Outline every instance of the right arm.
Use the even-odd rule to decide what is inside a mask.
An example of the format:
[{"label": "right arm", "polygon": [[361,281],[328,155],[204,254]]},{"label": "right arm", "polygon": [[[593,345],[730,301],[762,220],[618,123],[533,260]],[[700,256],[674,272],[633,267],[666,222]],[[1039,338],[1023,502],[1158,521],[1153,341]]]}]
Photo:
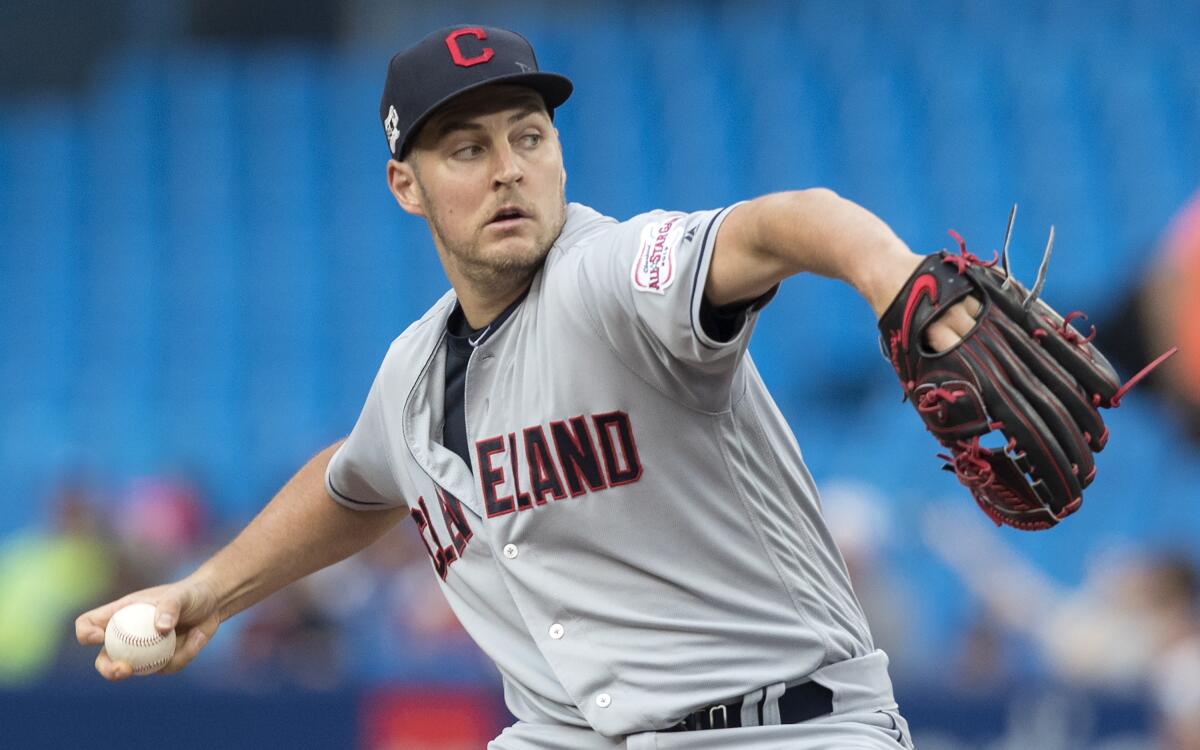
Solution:
[{"label": "right arm", "polygon": [[232,542],[202,565],[188,578],[212,592],[222,621],[245,609],[292,582],[344,559],[368,546],[390,529],[408,512],[406,508],[391,508],[380,511],[355,511],[336,503],[328,496],[324,480],[325,470],[340,442],[321,451],[294,476],[259,514]]},{"label": "right arm", "polygon": [[[340,442],[325,449],[308,461],[235,539],[182,581],[134,593],[81,615],[76,622],[77,638],[82,645],[103,644],[106,624],[116,610],[138,600],[156,604],[156,625],[164,632],[176,627],[179,639],[175,657],[162,671],[174,673],[186,665],[212,636],[221,622],[296,580],[358,552],[386,533],[408,512],[404,507],[375,511],[353,511],[331,500],[325,487],[324,473]],[[96,662],[96,669],[110,681],[130,676],[129,665],[111,661],[102,650]]]}]

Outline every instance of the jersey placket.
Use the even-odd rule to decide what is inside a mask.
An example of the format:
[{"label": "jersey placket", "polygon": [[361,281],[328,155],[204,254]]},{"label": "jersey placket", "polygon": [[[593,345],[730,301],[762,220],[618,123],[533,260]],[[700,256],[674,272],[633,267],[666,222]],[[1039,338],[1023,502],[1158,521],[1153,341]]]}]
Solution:
[{"label": "jersey placket", "polygon": [[[567,654],[579,646],[570,642],[580,637],[584,625],[574,614],[550,603],[552,599],[538,593],[531,585],[537,578],[537,556],[535,545],[520,532],[534,519],[525,513],[511,512],[489,518],[480,483],[482,468],[476,465],[474,488],[477,503],[483,510],[481,520],[488,530],[484,535],[500,580],[526,625],[527,632],[578,709],[586,715],[611,707],[615,699],[611,687],[603,686],[583,694],[576,690],[579,680],[570,678],[575,668]],[[481,459],[473,440],[483,432],[479,426],[490,414],[492,393],[496,392],[497,380],[502,375],[498,366],[502,359],[495,353],[514,332],[508,329],[521,326],[520,315],[514,315],[514,319],[476,345],[468,360],[463,391],[463,408],[469,447],[476,462]],[[523,410],[520,404],[506,404],[505,408],[521,413],[533,410],[535,405]],[[507,476],[505,481],[516,491],[515,477]],[[537,305],[534,293],[532,304]]]}]

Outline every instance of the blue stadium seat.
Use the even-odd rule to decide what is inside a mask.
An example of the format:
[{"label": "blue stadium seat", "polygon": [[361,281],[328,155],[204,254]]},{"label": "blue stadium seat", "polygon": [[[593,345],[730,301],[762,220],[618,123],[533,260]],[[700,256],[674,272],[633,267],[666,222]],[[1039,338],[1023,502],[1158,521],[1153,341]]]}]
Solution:
[{"label": "blue stadium seat", "polygon": [[71,373],[69,366],[81,342],[78,330],[80,279],[77,269],[77,254],[82,232],[77,219],[84,197],[78,179],[71,178],[80,152],[71,110],[65,101],[44,101],[9,119],[5,129],[3,174],[5,185],[3,251],[0,255],[0,279],[6,292],[0,296],[0,342],[6,355],[0,359],[0,386],[19,402],[27,399],[60,400],[68,395]]},{"label": "blue stadium seat", "polygon": [[740,92],[730,87],[722,72],[729,67],[722,48],[711,43],[701,11],[680,15],[672,7],[649,4],[639,8],[633,33],[642,43],[651,86],[640,106],[650,117],[648,124],[657,137],[650,147],[661,149],[657,173],[649,175],[658,192],[656,204],[689,210],[721,206],[744,195],[738,143],[732,131],[736,124],[729,114],[741,110]]},{"label": "blue stadium seat", "polygon": [[594,43],[579,44],[571,49],[571,76],[576,86],[576,93],[555,115],[563,143],[568,199],[585,203],[606,214],[625,219],[650,207],[662,207],[660,127],[652,106],[655,97],[643,67],[636,61],[640,46],[619,29],[599,24],[595,29]]},{"label": "blue stadium seat", "polygon": [[[967,239],[970,249],[982,257],[988,257],[988,251],[999,246],[1007,209],[1017,199],[1006,179],[1008,144],[998,125],[997,105],[990,93],[994,88],[994,78],[982,62],[975,62],[965,53],[962,63],[945,70],[945,57],[956,59],[960,50],[937,48],[928,51],[920,75],[919,90],[927,97],[922,119],[930,159],[927,183],[931,204],[932,223],[955,229]],[[953,246],[953,242],[939,231],[938,236],[928,238],[926,248]]]},{"label": "blue stadium seat", "polygon": [[419,279],[430,283],[426,264],[412,265],[416,255],[426,249],[406,247],[400,240],[400,224],[422,222],[403,213],[386,186],[387,145],[377,116],[383,68],[373,56],[357,55],[332,62],[323,86],[321,107],[329,114],[324,122],[321,147],[330,153],[328,176],[320,191],[328,206],[328,223],[322,239],[328,277],[323,280],[330,326],[328,355],[322,365],[328,371],[326,403],[330,420],[344,433],[353,425],[375,371],[390,341],[402,331],[407,321],[401,310],[410,284]]}]

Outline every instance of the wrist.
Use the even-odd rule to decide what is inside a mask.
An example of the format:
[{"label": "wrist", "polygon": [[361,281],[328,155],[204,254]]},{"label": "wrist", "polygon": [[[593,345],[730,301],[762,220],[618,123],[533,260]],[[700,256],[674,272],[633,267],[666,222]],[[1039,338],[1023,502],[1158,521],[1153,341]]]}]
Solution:
[{"label": "wrist", "polygon": [[860,274],[850,281],[871,306],[877,320],[882,316],[921,262],[922,256],[915,254],[901,241],[893,236],[879,251],[868,254],[866,260],[859,266]]},{"label": "wrist", "polygon": [[186,587],[192,590],[192,595],[208,604],[207,608],[216,613],[219,621],[223,621],[233,614],[228,610],[229,600],[229,594],[222,585],[211,560],[203,564],[181,582]]}]

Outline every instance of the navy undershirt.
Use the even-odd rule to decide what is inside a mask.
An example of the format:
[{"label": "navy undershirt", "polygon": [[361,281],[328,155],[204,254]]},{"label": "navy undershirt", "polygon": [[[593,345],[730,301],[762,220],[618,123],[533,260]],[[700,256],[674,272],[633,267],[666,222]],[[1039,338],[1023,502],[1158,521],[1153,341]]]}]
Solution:
[{"label": "navy undershirt", "polygon": [[[472,471],[465,424],[464,395],[467,366],[473,350],[496,332],[507,320],[525,298],[524,293],[488,325],[478,329],[472,329],[463,314],[461,306],[457,305],[447,321],[443,440],[442,444],[457,454]],[[746,313],[758,300],[713,308],[705,298],[701,303],[700,320],[705,332],[716,341],[730,341],[741,328]]]},{"label": "navy undershirt", "polygon": [[473,350],[496,332],[506,321],[526,297],[522,294],[489,324],[479,329],[472,329],[467,321],[460,305],[456,305],[447,322],[445,379],[444,388],[444,406],[443,445],[457,454],[472,471],[465,424],[464,395],[467,366]]}]

